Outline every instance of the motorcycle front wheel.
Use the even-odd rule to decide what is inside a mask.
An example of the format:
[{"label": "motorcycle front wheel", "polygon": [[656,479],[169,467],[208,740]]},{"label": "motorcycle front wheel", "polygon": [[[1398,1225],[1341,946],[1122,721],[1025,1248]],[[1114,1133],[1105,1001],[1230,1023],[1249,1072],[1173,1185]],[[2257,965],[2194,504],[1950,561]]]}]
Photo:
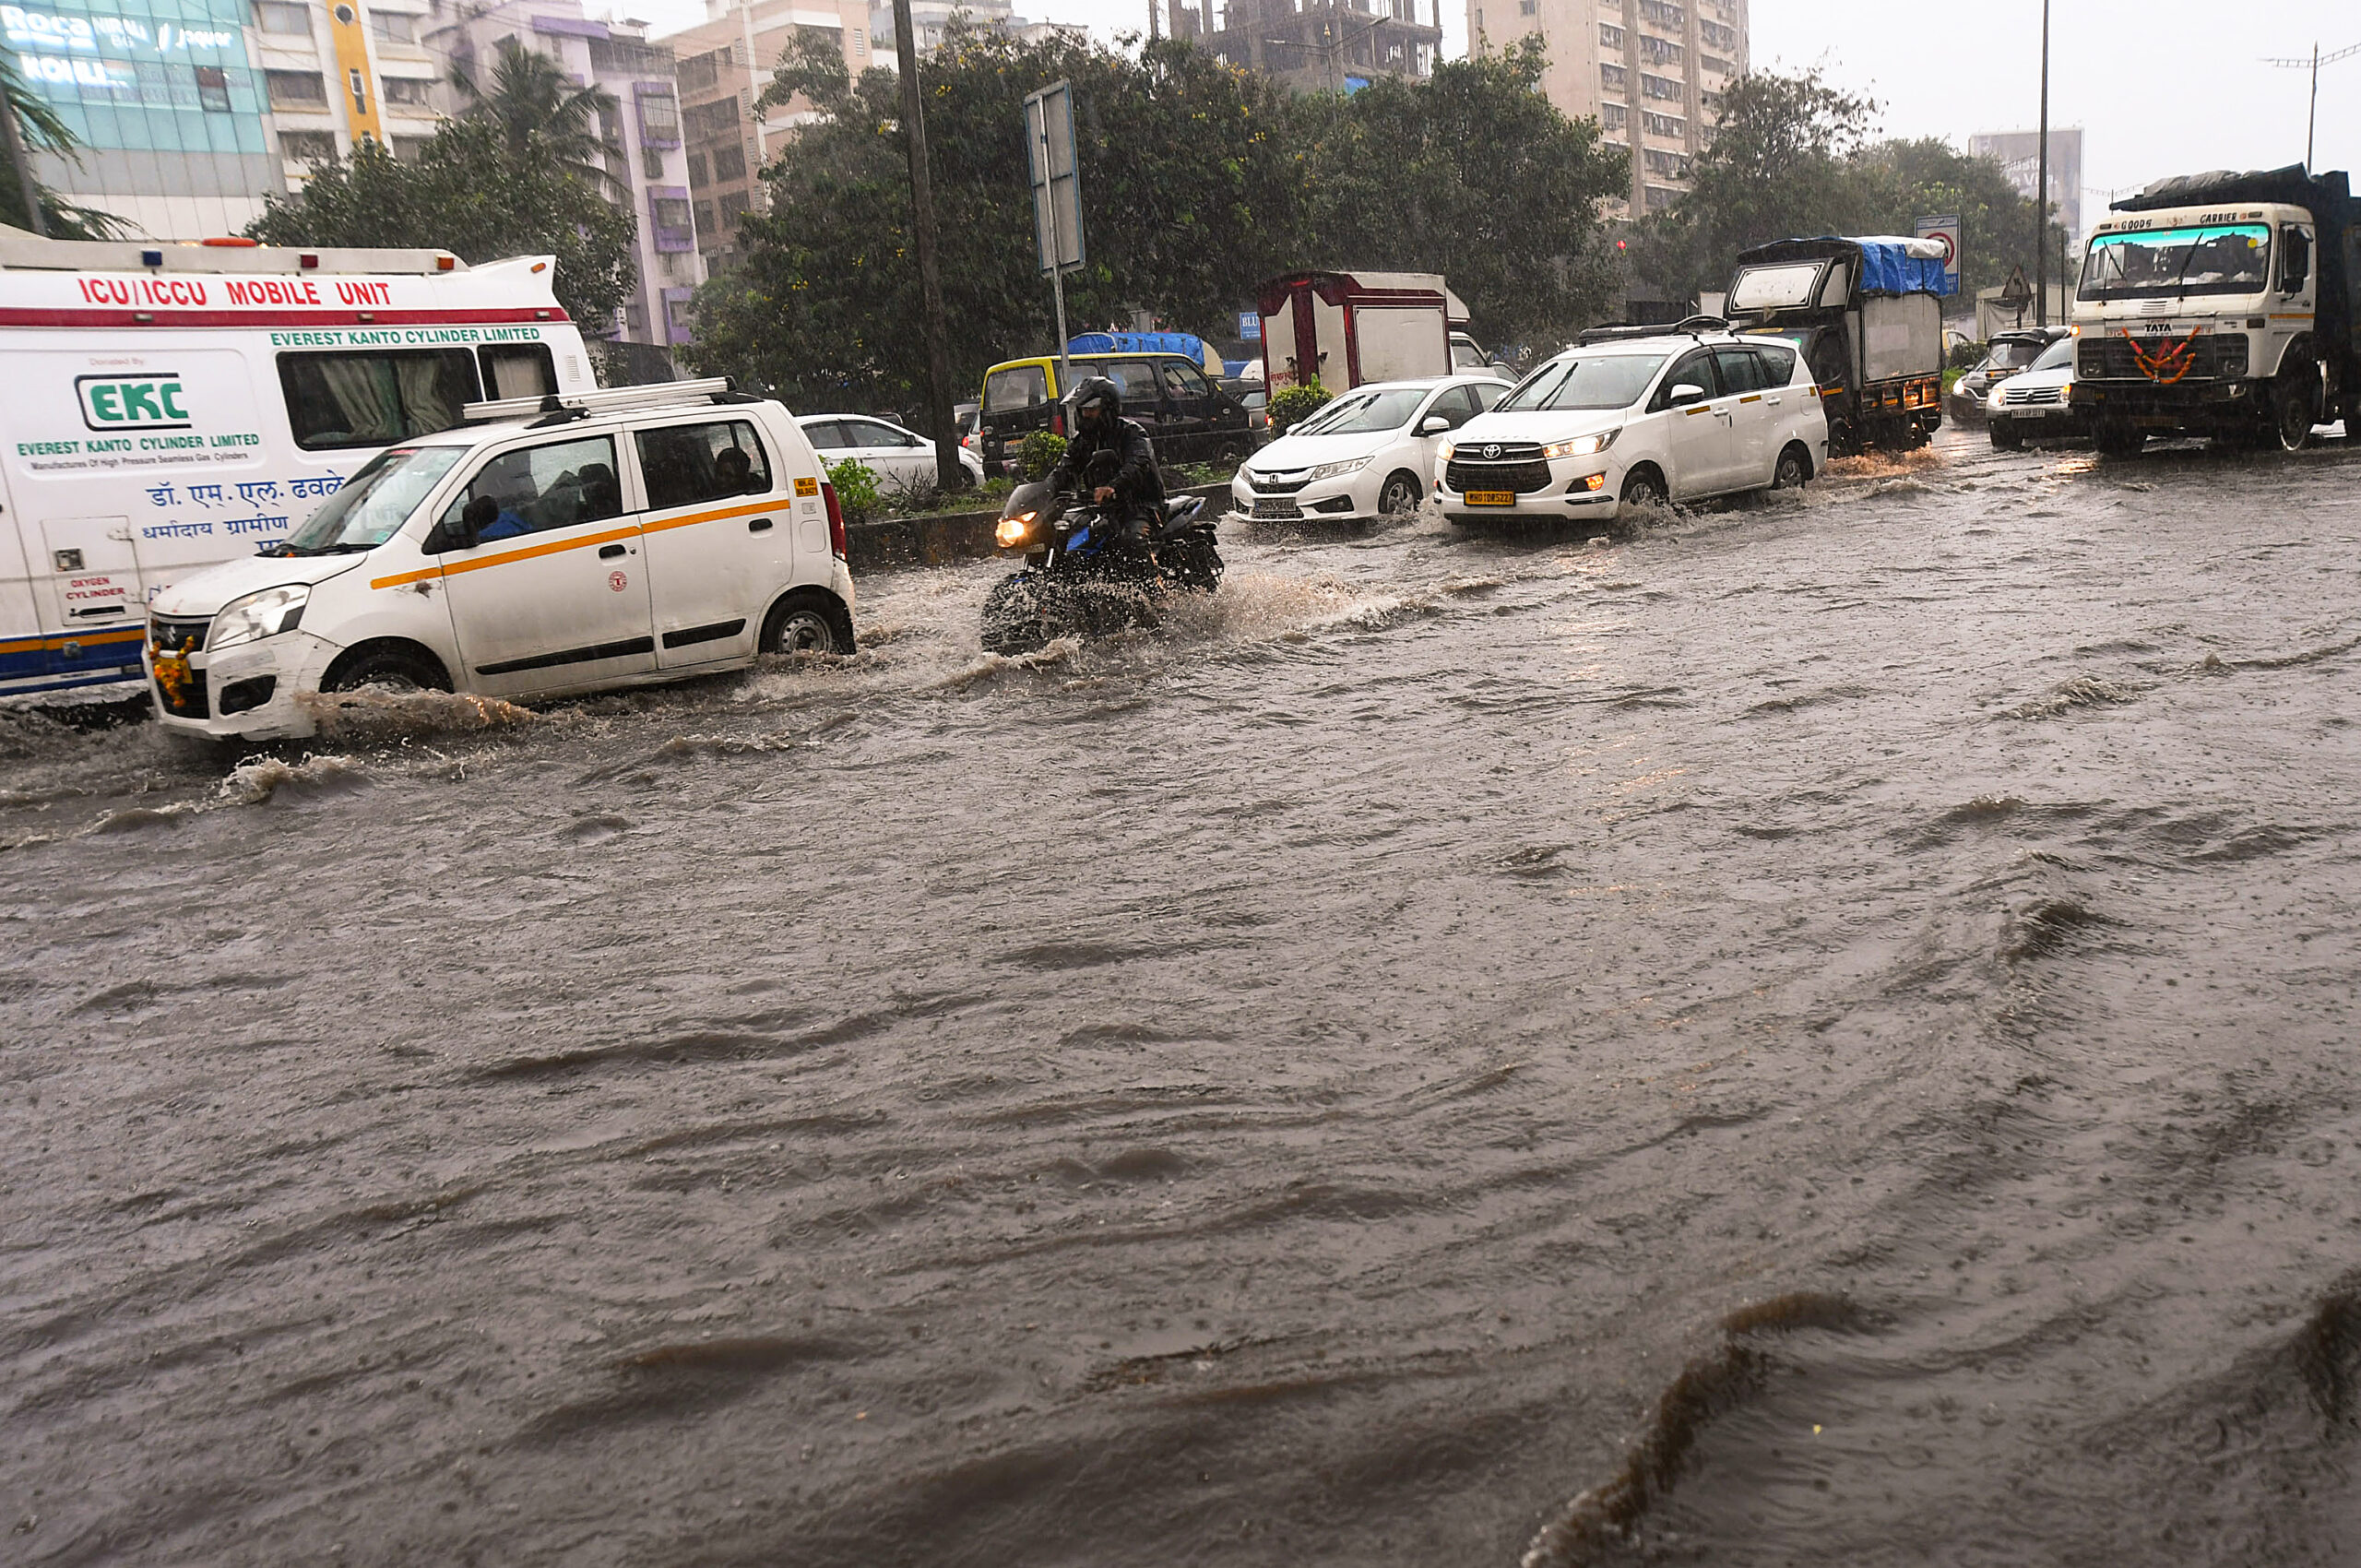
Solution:
[{"label": "motorcycle front wheel", "polygon": [[1168,580],[1177,588],[1211,594],[1216,590],[1225,567],[1212,537],[1203,534],[1193,534],[1169,541],[1159,552],[1159,564]]},{"label": "motorcycle front wheel", "polygon": [[1052,636],[1038,582],[1027,574],[1017,574],[994,586],[987,597],[983,610],[980,640],[984,651],[1009,657],[1036,651],[1046,646]]}]

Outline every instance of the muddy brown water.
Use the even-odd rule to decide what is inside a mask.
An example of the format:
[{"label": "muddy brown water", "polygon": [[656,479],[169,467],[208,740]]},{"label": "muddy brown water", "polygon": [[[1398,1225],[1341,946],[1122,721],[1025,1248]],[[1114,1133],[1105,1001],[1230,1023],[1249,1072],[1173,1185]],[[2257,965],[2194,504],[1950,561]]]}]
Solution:
[{"label": "muddy brown water", "polygon": [[1009,663],[973,652],[987,565],[872,580],[860,657],[534,711],[441,700],[357,707],[318,742],[251,758],[192,750],[142,724],[88,731],[0,715],[1,1559],[18,1563],[824,1564],[2346,1563],[2361,1558],[2361,1067],[2355,1038],[2361,455],[2340,442],[2284,461],[2181,451],[2127,464],[1949,443],[1911,461],[1852,466],[1795,502],[1674,517],[1626,542],[1465,539],[1434,520],[1362,540],[1232,533],[1222,597],[1158,631]]}]

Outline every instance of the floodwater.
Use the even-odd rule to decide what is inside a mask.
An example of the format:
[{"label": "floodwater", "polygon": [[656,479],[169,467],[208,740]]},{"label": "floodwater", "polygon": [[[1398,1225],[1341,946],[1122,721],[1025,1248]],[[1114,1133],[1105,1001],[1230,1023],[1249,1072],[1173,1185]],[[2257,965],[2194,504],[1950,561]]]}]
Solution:
[{"label": "floodwater", "polygon": [[1994,455],[1975,437],[1825,478],[1804,499],[1674,517],[1626,541],[1464,538],[1435,520],[1359,540],[1231,531],[1222,595],[1157,631],[1010,662],[973,651],[989,564],[870,579],[860,656],[533,712],[443,698],[361,706],[314,743],[242,759],[156,733],[0,716],[1,1559],[20,1563],[656,1564],[2331,1564],[2361,1558],[2361,1072],[2354,1014],[2361,915],[2361,452]]}]

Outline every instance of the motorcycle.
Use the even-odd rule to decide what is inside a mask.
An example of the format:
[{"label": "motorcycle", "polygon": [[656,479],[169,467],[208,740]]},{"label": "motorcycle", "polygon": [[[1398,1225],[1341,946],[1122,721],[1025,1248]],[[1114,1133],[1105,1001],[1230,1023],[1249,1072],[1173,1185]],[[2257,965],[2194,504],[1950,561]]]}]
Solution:
[{"label": "motorcycle", "polygon": [[1099,505],[1071,494],[1055,493],[1045,480],[1019,486],[1011,495],[995,529],[998,549],[1025,556],[1025,565],[992,588],[984,604],[980,642],[986,651],[1006,655],[1036,651],[1061,635],[1103,636],[1133,626],[1156,624],[1161,600],[1173,591],[1213,593],[1225,568],[1216,546],[1215,523],[1203,497],[1179,497],[1160,503],[1160,519],[1149,532],[1147,559],[1117,544],[1124,522],[1120,502]]}]

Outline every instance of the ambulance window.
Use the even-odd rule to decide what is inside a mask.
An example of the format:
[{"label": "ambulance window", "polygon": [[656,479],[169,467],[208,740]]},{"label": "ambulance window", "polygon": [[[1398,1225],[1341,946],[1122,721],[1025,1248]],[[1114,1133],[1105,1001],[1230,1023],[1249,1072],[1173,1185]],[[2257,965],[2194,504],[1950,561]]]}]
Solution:
[{"label": "ambulance window", "polygon": [[495,517],[477,534],[480,542],[614,518],[622,513],[621,491],[616,478],[614,444],[611,437],[602,436],[562,442],[500,454],[489,459],[462,493],[450,503],[440,523],[447,530],[456,530],[467,504],[480,497],[491,498]]},{"label": "ambulance window", "polygon": [[495,399],[541,396],[558,391],[551,351],[546,345],[487,347],[479,350],[486,398]]},{"label": "ambulance window", "polygon": [[658,428],[637,433],[636,441],[649,511],[660,510],[737,496],[766,494],[773,489],[772,470],[753,425],[743,420]]},{"label": "ambulance window", "polygon": [[277,359],[290,424],[299,447],[309,450],[375,446],[450,428],[459,421],[464,405],[480,398],[474,357],[467,350],[331,353],[284,353]]}]

